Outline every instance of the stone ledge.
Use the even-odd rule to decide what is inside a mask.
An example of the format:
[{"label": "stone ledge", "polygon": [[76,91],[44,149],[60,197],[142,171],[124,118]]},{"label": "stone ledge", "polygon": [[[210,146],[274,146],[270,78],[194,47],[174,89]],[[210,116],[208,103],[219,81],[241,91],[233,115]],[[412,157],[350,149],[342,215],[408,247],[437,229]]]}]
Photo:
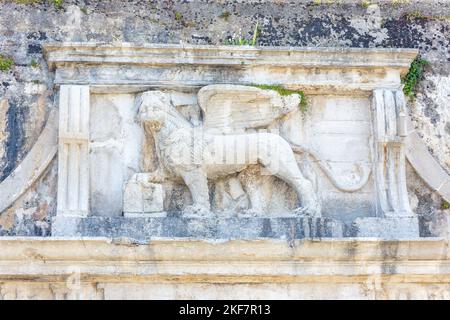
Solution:
[{"label": "stone ledge", "polygon": [[442,238],[422,238],[399,240],[384,240],[373,238],[307,239],[289,241],[277,239],[235,240],[213,240],[185,238],[155,238],[147,242],[137,242],[129,238],[83,237],[0,237],[0,261],[38,261],[46,263],[52,261],[103,261],[112,263],[119,260],[147,261],[241,261],[312,261],[376,261],[383,262],[404,261],[408,262],[441,261],[441,262],[450,260],[449,240]]},{"label": "stone ledge", "polygon": [[138,244],[129,239],[87,238],[50,238],[2,237],[0,241],[0,299],[147,299],[151,298],[168,299],[234,299],[238,298],[271,299],[379,299],[438,298],[445,299],[450,297],[450,256],[447,239],[417,239],[394,241],[360,238],[356,239],[296,240],[290,242],[281,240],[255,240],[207,241],[188,239],[155,239],[146,244]]},{"label": "stone ledge", "polygon": [[53,219],[52,236],[104,237],[113,238],[126,237],[141,241],[147,241],[153,238],[173,238],[171,237],[220,240],[227,239],[245,239],[249,240],[261,238],[286,239],[286,240],[312,238],[373,237],[388,240],[411,239],[419,237],[419,223],[417,217],[400,217],[380,218],[374,217],[358,218],[350,225],[346,225],[341,221],[328,218],[304,218],[284,217],[264,218],[260,217],[244,218],[211,217],[206,219],[169,216],[154,216],[134,214],[123,217],[98,217],[93,216],[85,218],[66,216],[58,216]]},{"label": "stone ledge", "polygon": [[62,281],[76,270],[85,281],[130,282],[222,282],[226,283],[247,282],[251,283],[286,282],[311,282],[360,281],[368,276],[375,276],[399,282],[433,282],[439,279],[440,283],[450,282],[450,259],[447,241],[441,239],[433,240],[381,241],[374,239],[327,240],[317,241],[305,240],[290,242],[275,240],[231,241],[219,242],[173,239],[153,240],[147,244],[138,245],[127,239],[83,238],[5,238],[0,240],[0,281],[17,279]]}]

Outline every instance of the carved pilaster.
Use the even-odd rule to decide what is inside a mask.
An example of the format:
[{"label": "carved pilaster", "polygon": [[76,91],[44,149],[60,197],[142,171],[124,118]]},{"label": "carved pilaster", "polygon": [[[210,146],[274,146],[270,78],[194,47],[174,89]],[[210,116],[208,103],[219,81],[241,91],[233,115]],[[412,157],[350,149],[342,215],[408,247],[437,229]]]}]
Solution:
[{"label": "carved pilaster", "polygon": [[379,215],[388,217],[401,216],[412,216],[407,193],[405,171],[405,138],[407,134],[406,124],[406,119],[407,113],[404,95],[401,90],[381,89],[377,89],[373,91],[373,103],[372,103],[374,147],[374,169],[378,200],[377,207]]},{"label": "carved pilaster", "polygon": [[58,179],[58,215],[69,216],[86,217],[89,210],[89,161],[88,157],[89,129],[89,86],[71,85],[61,85],[59,99],[59,145],[58,150],[59,156]]}]

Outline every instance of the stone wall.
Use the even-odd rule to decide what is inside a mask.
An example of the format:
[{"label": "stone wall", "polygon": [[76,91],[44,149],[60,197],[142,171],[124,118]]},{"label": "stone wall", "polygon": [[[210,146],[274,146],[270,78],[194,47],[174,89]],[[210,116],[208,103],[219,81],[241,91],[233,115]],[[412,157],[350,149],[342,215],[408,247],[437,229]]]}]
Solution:
[{"label": "stone wall", "polygon": [[[0,181],[4,180],[20,162],[36,141],[46,121],[50,109],[55,108],[52,75],[44,60],[42,47],[44,43],[56,41],[102,41],[106,42],[222,44],[229,38],[240,34],[250,39],[257,22],[261,30],[257,44],[264,46],[398,47],[419,49],[421,56],[429,61],[415,99],[409,102],[410,115],[421,137],[443,168],[450,172],[450,113],[448,109],[450,102],[450,1],[405,1],[397,0],[375,1],[275,1],[126,1],[89,1],[63,0],[60,7],[53,1],[16,0],[0,2],[0,54],[13,59],[14,64],[7,70],[0,72]],[[10,208],[0,215],[0,235],[50,235],[50,219],[56,212],[56,160],[37,184],[26,193]],[[439,223],[449,212],[441,198],[430,190],[409,167],[408,180],[413,208],[420,217],[422,236],[440,236]]]}]

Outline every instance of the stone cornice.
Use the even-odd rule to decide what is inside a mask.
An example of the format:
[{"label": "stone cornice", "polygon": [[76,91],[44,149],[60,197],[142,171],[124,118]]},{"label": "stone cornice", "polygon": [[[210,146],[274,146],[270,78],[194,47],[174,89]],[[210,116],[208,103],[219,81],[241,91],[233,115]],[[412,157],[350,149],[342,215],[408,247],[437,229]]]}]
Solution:
[{"label": "stone cornice", "polygon": [[103,43],[49,43],[44,46],[44,51],[51,68],[70,63],[92,65],[105,64],[121,65],[125,64],[150,65],[209,65],[246,67],[260,65],[285,67],[296,66],[307,67],[374,68],[378,67],[399,68],[404,72],[409,69],[410,64],[419,51],[415,49],[357,48],[296,47],[263,47],[241,46],[184,45],[170,44],[153,44],[137,45],[129,43],[123,43],[118,45]]},{"label": "stone cornice", "polygon": [[258,282],[270,280],[274,282],[293,281],[312,281],[325,277],[357,278],[370,276],[397,277],[399,281],[435,281],[437,275],[444,281],[450,281],[450,254],[448,248],[448,240],[438,239],[403,240],[399,241],[383,241],[375,239],[339,239],[305,240],[290,242],[280,240],[224,241],[207,241],[187,239],[156,239],[146,244],[137,244],[127,239],[85,238],[14,238],[2,237],[0,241],[0,279],[62,277],[72,274],[75,267],[85,278],[108,278],[111,282],[120,279],[135,278],[169,280],[173,277],[187,281],[216,281],[220,279],[227,282],[245,281]]},{"label": "stone cornice", "polygon": [[127,43],[118,45],[102,43],[51,43],[44,46],[45,55],[51,69],[55,71],[55,84],[89,85],[93,92],[134,92],[147,90],[151,88],[178,89],[198,88],[210,84],[279,84],[291,89],[303,90],[307,93],[342,94],[359,91],[367,93],[376,88],[397,88],[401,85],[399,77],[407,72],[411,62],[417,55],[416,49],[349,48],[310,48],[286,47],[217,46],[161,44],[138,45]]}]

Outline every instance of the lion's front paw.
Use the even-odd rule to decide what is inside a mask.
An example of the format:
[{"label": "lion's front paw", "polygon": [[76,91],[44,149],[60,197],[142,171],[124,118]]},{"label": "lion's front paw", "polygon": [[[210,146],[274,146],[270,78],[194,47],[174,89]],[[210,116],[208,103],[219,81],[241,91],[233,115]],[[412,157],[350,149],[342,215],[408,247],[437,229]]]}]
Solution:
[{"label": "lion's front paw", "polygon": [[210,209],[207,208],[207,207],[196,204],[194,204],[186,207],[183,211],[182,216],[188,218],[210,218],[214,215],[213,214]]},{"label": "lion's front paw", "polygon": [[304,217],[319,218],[321,217],[321,213],[319,208],[307,206],[303,207],[300,207],[294,210],[294,214],[298,217]]},{"label": "lion's front paw", "polygon": [[237,216],[240,218],[249,218],[256,217],[262,212],[259,212],[256,210],[252,208],[244,210],[238,212]]},{"label": "lion's front paw", "polygon": [[161,171],[159,170],[155,170],[157,171],[150,172],[148,173],[147,178],[148,182],[155,183],[160,183],[164,182],[165,178]]}]

